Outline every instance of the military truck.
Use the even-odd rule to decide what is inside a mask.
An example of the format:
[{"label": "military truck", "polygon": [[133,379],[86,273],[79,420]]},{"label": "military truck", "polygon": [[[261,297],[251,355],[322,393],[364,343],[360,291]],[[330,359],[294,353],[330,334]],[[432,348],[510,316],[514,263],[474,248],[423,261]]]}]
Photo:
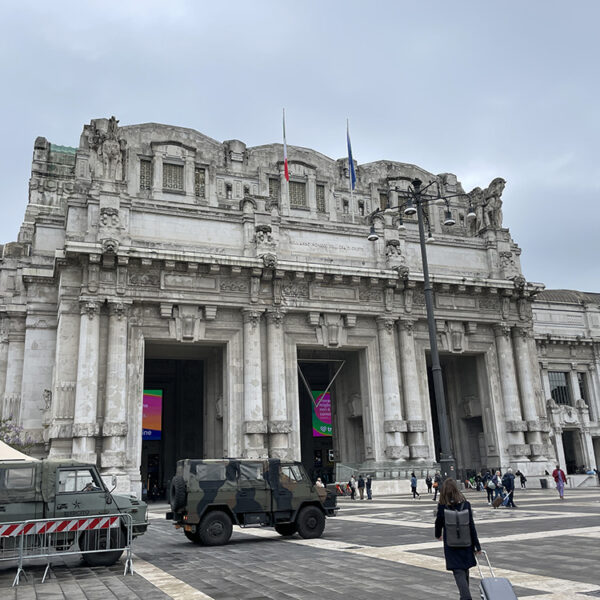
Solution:
[{"label": "military truck", "polygon": [[[114,495],[105,486],[95,465],[80,463],[76,461],[51,459],[41,460],[0,460],[0,524],[37,519],[62,519],[109,514],[130,514],[132,518],[132,537],[144,534],[148,526],[146,515],[147,505],[133,496]],[[126,532],[116,528],[110,530],[110,534],[101,535],[98,531],[64,532],[53,538],[57,551],[66,550],[77,542],[81,551],[115,547],[115,551],[95,552],[84,552],[82,556],[85,563],[91,566],[108,566],[114,564],[122,554],[127,541]],[[10,544],[18,544],[16,537],[0,537],[0,550],[11,550]],[[110,538],[110,547],[106,544]]]},{"label": "military truck", "polygon": [[277,459],[256,460],[248,459],[220,459],[204,460],[186,459],[178,461],[175,475],[170,485],[170,504],[173,512],[167,513],[167,519],[173,519],[176,528],[181,528],[191,542],[210,546],[226,544],[231,536],[233,523],[242,527],[261,526],[274,527],[277,532],[284,536],[291,536],[297,532],[303,539],[320,537],[324,529],[326,516],[334,516],[338,510],[336,494],[330,489],[318,487],[312,484],[301,463],[281,461]]}]

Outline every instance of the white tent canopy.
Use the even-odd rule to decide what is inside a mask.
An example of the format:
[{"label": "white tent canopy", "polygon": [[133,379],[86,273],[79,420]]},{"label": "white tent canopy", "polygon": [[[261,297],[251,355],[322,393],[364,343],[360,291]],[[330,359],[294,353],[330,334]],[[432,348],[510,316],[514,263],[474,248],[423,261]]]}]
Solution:
[{"label": "white tent canopy", "polygon": [[0,439],[0,460],[11,461],[36,461],[37,459],[31,457],[26,455],[11,447],[2,441]]}]

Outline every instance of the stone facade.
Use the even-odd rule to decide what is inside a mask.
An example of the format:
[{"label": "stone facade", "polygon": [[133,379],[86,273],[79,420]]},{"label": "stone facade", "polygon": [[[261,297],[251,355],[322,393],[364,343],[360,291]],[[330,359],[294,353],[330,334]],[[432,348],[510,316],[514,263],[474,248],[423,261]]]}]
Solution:
[{"label": "stone facade", "polygon": [[[2,416],[14,418],[38,439],[37,453],[97,461],[105,474],[117,475],[120,488],[139,492],[142,455],[142,400],[145,359],[169,356],[191,357],[204,363],[203,408],[196,424],[203,457],[240,456],[301,458],[299,356],[322,360],[343,357],[347,367],[335,383],[335,454],[340,464],[394,477],[414,468],[430,469],[436,466],[435,430],[427,372],[429,346],[416,218],[399,221],[391,211],[374,218],[379,241],[368,242],[369,214],[378,207],[398,204],[398,195],[414,178],[437,183],[447,195],[464,192],[453,174],[433,175],[414,165],[383,161],[357,166],[358,189],[349,194],[347,160],[333,160],[313,150],[289,147],[290,183],[284,177],[281,144],[248,148],[238,139],[221,143],[190,129],[153,124],[120,127],[115,118],[94,120],[84,127],[78,148],[58,147],[39,137],[35,142],[29,200],[17,242],[4,244],[0,266],[0,390]],[[460,468],[512,465],[534,475],[564,457],[556,433],[575,424],[582,433],[584,462],[591,465],[600,411],[598,303],[565,305],[543,298],[542,285],[525,281],[520,270],[519,249],[502,223],[503,179],[452,202],[456,226],[445,227],[442,207],[433,204],[426,209],[434,240],[427,248],[434,289],[437,332],[445,377],[454,449]],[[544,372],[567,368],[573,386],[579,372],[586,373],[586,398],[576,397],[571,409],[553,405]],[[466,218],[470,201],[477,218]]]}]

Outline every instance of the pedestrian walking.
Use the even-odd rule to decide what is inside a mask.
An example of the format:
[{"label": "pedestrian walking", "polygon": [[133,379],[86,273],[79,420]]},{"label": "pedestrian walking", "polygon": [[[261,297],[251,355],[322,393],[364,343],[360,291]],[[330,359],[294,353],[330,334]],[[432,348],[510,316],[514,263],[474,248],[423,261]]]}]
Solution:
[{"label": "pedestrian walking", "polygon": [[515,508],[517,507],[514,503],[515,480],[515,476],[512,472],[512,468],[508,468],[505,474],[502,479],[502,483],[505,491],[508,497],[507,497],[505,506]]},{"label": "pedestrian walking", "polygon": [[526,489],[526,483],[527,479],[524,473],[522,473],[519,469],[515,474],[516,477],[519,477],[520,481],[520,484],[522,489]]},{"label": "pedestrian walking", "polygon": [[492,479],[494,486],[494,501],[498,497],[504,497],[502,479],[501,473],[498,469]]},{"label": "pedestrian walking", "polygon": [[564,501],[564,485],[566,482],[566,476],[564,472],[557,464],[556,467],[552,474],[553,477],[556,483],[556,487],[559,494],[560,499]]},{"label": "pedestrian walking", "polygon": [[348,482],[348,486],[350,491],[351,499],[352,500],[354,500],[356,495],[356,480],[353,474],[351,476]]},{"label": "pedestrian walking", "polygon": [[368,500],[372,500],[372,478],[370,474],[368,474],[366,478],[365,484],[366,488],[367,498]]},{"label": "pedestrian walking", "polygon": [[427,488],[427,493],[432,493],[432,487],[433,481],[431,476],[430,476],[428,472],[425,481]]},{"label": "pedestrian walking", "polygon": [[487,470],[482,479],[485,490],[487,494],[487,498],[488,506],[492,504],[495,486],[492,481],[492,477],[491,472]]},{"label": "pedestrian walking", "polygon": [[362,474],[359,474],[358,480],[357,484],[360,497],[361,500],[365,499],[364,498],[365,485],[365,481],[363,478]]},{"label": "pedestrian walking", "polygon": [[442,485],[435,523],[435,537],[444,542],[444,553],[446,564],[446,569],[452,571],[459,591],[461,600],[473,600],[469,588],[469,569],[476,566],[475,553],[480,554],[481,548],[473,519],[471,505],[459,490],[456,481],[451,478],[447,478]]},{"label": "pedestrian walking", "polygon": [[421,496],[417,491],[417,478],[414,472],[412,472],[411,475],[411,481],[410,479],[411,484],[411,488],[413,496],[413,500],[414,499],[418,496],[419,500]]},{"label": "pedestrian walking", "polygon": [[435,502],[437,499],[438,492],[440,491],[441,482],[442,482],[440,473],[437,470],[434,476],[433,487],[435,491],[434,494],[433,501]]}]

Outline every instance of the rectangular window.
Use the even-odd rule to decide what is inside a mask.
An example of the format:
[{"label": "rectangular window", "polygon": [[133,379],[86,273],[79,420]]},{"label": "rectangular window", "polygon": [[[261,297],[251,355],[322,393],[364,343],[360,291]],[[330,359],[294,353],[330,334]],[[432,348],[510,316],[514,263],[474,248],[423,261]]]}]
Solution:
[{"label": "rectangular window", "polygon": [[379,195],[380,204],[380,208],[381,210],[385,210],[387,208],[388,204],[388,194],[386,193],[381,192]]},{"label": "rectangular window", "polygon": [[103,491],[102,485],[98,480],[94,472],[89,469],[76,469],[72,470],[59,470],[58,488],[57,493],[80,492]]},{"label": "rectangular window", "polygon": [[325,193],[325,185],[316,185],[316,207],[318,212],[324,213],[326,212]]},{"label": "rectangular window", "polygon": [[586,378],[586,374],[582,372],[577,372],[577,376],[579,388],[580,398],[587,403],[587,393]]},{"label": "rectangular window", "polygon": [[306,194],[306,184],[302,182],[289,181],[289,187],[290,207],[307,207]]},{"label": "rectangular window", "polygon": [[4,489],[9,490],[24,490],[34,488],[34,467],[30,467],[20,468],[16,467],[14,468],[8,468],[0,471],[0,490]]},{"label": "rectangular window", "polygon": [[205,198],[205,186],[206,170],[203,168],[195,168],[194,175],[194,189],[196,197]]},{"label": "rectangular window", "polygon": [[568,384],[568,372],[558,372],[550,371],[548,372],[551,396],[558,405],[571,405],[571,396]]},{"label": "rectangular window", "polygon": [[142,159],[140,162],[140,190],[150,190],[152,185],[152,163],[150,160]]},{"label": "rectangular window", "polygon": [[269,198],[279,203],[280,195],[280,180],[276,178],[269,178],[268,185],[269,183]]},{"label": "rectangular window", "polygon": [[174,190],[183,191],[184,187],[183,182],[183,178],[184,172],[183,165],[178,165],[167,163],[163,163],[163,189],[168,190]]}]

